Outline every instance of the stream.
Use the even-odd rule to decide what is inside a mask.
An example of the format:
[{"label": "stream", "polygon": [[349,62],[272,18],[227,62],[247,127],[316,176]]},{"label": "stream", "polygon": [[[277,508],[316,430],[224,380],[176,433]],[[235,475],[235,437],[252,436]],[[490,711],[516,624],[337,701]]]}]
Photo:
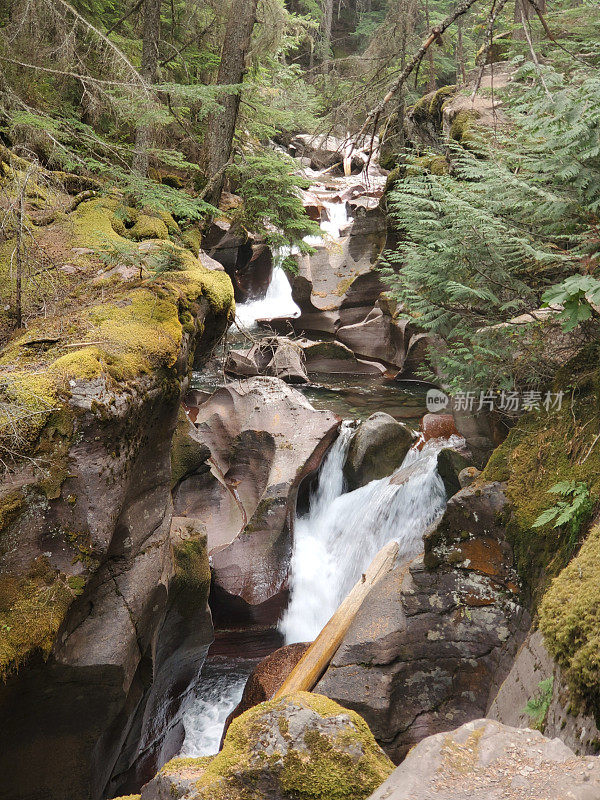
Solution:
[{"label": "stream", "polygon": [[[392,475],[349,492],[344,480],[343,467],[352,433],[357,423],[377,411],[385,411],[395,418],[415,427],[425,412],[424,399],[427,387],[415,381],[391,382],[383,376],[321,376],[321,383],[296,386],[316,408],[330,409],[344,419],[339,435],[323,462],[311,491],[307,510],[296,515],[294,526],[294,543],[290,571],[290,599],[279,623],[279,634],[286,644],[313,640],[380,549],[393,539],[399,543],[399,557],[407,560],[420,552],[423,532],[443,513],[446,502],[445,490],[436,468],[438,450],[449,443],[444,441],[418,442],[407,454],[402,465]],[[181,751],[182,756],[205,756],[218,752],[225,720],[240,701],[247,678],[260,660],[224,655],[218,651],[207,658],[193,698],[184,715],[185,738]],[[264,295],[237,306],[236,317],[242,332],[231,326],[229,342],[243,341],[243,329],[250,331],[255,338],[265,335],[258,321],[300,314],[281,262],[292,250],[283,248],[274,254],[274,266],[270,283]],[[350,222],[346,203],[324,200],[325,220],[321,223],[322,237],[314,237],[307,243],[318,244],[325,240],[336,241]],[[193,387],[210,393],[224,383],[221,369],[208,369],[194,376]]]}]

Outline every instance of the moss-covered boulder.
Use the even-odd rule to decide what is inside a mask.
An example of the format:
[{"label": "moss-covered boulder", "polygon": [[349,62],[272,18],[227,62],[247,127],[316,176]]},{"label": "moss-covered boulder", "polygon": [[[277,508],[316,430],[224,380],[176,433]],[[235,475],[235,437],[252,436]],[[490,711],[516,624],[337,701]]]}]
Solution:
[{"label": "moss-covered boulder", "polygon": [[505,482],[511,509],[507,532],[514,551],[516,565],[523,583],[536,607],[552,579],[568,564],[586,533],[585,520],[576,532],[567,524],[554,528],[554,519],[539,527],[533,526],[541,514],[555,504],[557,497],[549,490],[560,481],[584,483],[594,504],[600,496],[600,444],[597,440],[597,433],[600,428],[600,375],[597,369],[597,349],[592,348],[584,351],[558,373],[551,398],[553,407],[546,410],[543,406],[524,415],[511,431],[503,444],[494,451],[482,475],[482,479]]},{"label": "moss-covered boulder", "polygon": [[[14,333],[0,353],[0,446],[14,473],[0,476],[0,733],[0,770],[3,793],[13,798],[44,795],[54,800],[115,795],[128,785],[137,786],[137,770],[150,775],[163,755],[164,735],[174,730],[183,696],[195,680],[213,633],[207,608],[208,560],[203,532],[185,541],[171,541],[171,442],[182,394],[192,367],[205,361],[233,315],[233,288],[226,274],[207,269],[176,238],[165,238],[177,225],[166,215],[153,217],[164,237],[136,244],[129,233],[140,218],[116,191],[84,201],[33,231],[37,242],[61,269],[61,289],[37,318],[38,301],[28,285],[23,302],[29,329]],[[6,250],[0,248],[0,296],[5,289],[1,277],[9,267]],[[28,202],[27,211],[34,226],[35,211]],[[177,746],[175,735],[166,755]]]},{"label": "moss-covered boulder", "polygon": [[591,708],[600,718],[600,526],[596,526],[591,532],[577,555],[552,583],[542,600],[539,611],[540,628],[544,636],[546,647],[561,667],[565,669],[566,678],[577,699],[581,700],[584,707]]},{"label": "moss-covered boulder", "polygon": [[246,712],[231,723],[222,751],[215,757],[175,759],[167,764],[154,779],[142,789],[142,800],[175,800],[182,797],[191,800],[326,800],[364,800],[392,773],[393,765],[376,743],[365,721],[357,714],[320,695],[300,692],[279,700],[266,702]]}]

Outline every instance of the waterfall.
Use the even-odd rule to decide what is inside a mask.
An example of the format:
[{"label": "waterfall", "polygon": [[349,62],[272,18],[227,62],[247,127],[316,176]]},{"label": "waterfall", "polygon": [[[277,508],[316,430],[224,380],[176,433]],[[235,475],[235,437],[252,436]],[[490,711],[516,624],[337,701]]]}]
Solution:
[{"label": "waterfall", "polygon": [[299,315],[300,310],[292,298],[292,292],[290,284],[284,271],[280,266],[274,266],[272,277],[265,296],[238,305],[236,311],[236,318],[242,325],[248,328],[254,327],[258,319],[272,319],[278,317],[294,317]]},{"label": "waterfall", "polygon": [[[344,492],[343,466],[353,430],[345,423],[320,470],[317,486],[310,499],[308,514],[296,517],[294,546],[291,563],[290,602],[279,626],[287,643],[313,640],[317,635],[378,552],[389,541],[396,540],[399,544],[399,558],[409,559],[422,551],[422,534],[444,511],[446,500],[444,485],[437,471],[437,454],[448,442],[430,441],[420,450],[412,448],[394,475],[370,483],[351,492]],[[394,476],[399,483],[392,483]]]},{"label": "waterfall", "polygon": [[198,757],[217,754],[226,719],[240,701],[248,677],[256,662],[249,664],[240,663],[232,665],[226,663],[206,665],[198,684],[193,700],[183,715],[185,737],[179,756],[184,757]]},{"label": "waterfall", "polygon": [[321,229],[332,238],[338,240],[340,236],[341,229],[345,227],[349,221],[346,202],[340,202],[324,201],[323,204],[327,212],[329,219],[320,223]]},{"label": "waterfall", "polygon": [[[299,253],[298,247],[288,247],[284,246],[275,250],[273,254],[274,262],[272,277],[264,297],[253,299],[238,305],[236,311],[236,317],[239,323],[247,328],[253,328],[260,319],[268,320],[280,317],[298,317],[301,311],[292,298],[292,290],[286,274],[280,265],[287,256]],[[329,219],[320,223],[321,230],[335,241],[340,238],[340,231],[348,222],[347,204],[343,202],[324,201],[323,205],[326,210]],[[324,240],[321,236],[306,236],[305,240],[307,244],[314,246],[322,245]]]}]

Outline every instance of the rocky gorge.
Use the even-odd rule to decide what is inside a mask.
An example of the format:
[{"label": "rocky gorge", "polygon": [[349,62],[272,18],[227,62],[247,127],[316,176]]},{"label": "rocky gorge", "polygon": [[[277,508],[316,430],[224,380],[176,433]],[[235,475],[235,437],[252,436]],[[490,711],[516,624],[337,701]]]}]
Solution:
[{"label": "rocky gorge", "polygon": [[[28,214],[72,283],[69,295],[48,319],[32,320],[0,353],[2,391],[17,412],[10,418],[18,457],[0,485],[0,800],[388,800],[537,798],[600,798],[598,659],[598,498],[600,494],[600,388],[596,344],[578,335],[559,336],[552,316],[540,317],[537,335],[564,344],[569,356],[550,385],[563,405],[502,416],[482,408],[466,410],[447,396],[443,409],[432,408],[430,390],[451,394],[442,374],[421,377],[441,341],[398,303],[380,260],[401,235],[387,208],[390,189],[399,178],[356,147],[342,167],[342,140],[298,134],[285,143],[308,187],[298,192],[307,215],[321,227],[303,248],[272,247],[264,236],[242,229],[230,213],[243,199],[226,191],[209,227],[183,226],[170,213],[142,213],[117,193],[70,194],[57,179],[48,191],[63,210],[42,221],[34,190],[26,198]],[[408,114],[409,134],[436,142],[452,137],[467,99],[458,91],[426,95]],[[586,511],[580,528],[539,525],[559,481],[586,485]],[[484,97],[477,108],[479,125],[489,125],[495,101]],[[107,240],[122,253],[114,264],[105,257]],[[4,177],[25,165],[2,161]]]}]

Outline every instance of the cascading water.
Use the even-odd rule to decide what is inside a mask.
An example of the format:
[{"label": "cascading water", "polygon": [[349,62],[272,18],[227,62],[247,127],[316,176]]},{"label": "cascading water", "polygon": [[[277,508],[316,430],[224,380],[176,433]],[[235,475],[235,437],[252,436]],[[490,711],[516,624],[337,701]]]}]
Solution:
[{"label": "cascading water", "polygon": [[399,557],[407,559],[421,552],[423,532],[443,513],[446,501],[444,485],[437,471],[437,452],[449,442],[427,442],[420,451],[412,447],[401,466],[392,476],[374,481],[354,491],[344,493],[343,467],[352,431],[348,424],[344,424],[320,471],[316,491],[311,495],[308,514],[296,517],[295,540],[291,564],[291,585],[290,602],[279,626],[287,643],[313,640],[380,549],[393,539],[399,543]]},{"label": "cascading water", "polygon": [[[300,313],[300,309],[293,300],[291,286],[281,264],[286,257],[299,252],[297,247],[282,247],[274,251],[274,266],[271,280],[264,297],[253,299],[237,306],[236,315],[237,321],[243,326],[250,329],[254,327],[259,319],[267,320],[282,317],[297,317]],[[335,240],[339,239],[341,230],[349,221],[346,202],[323,201],[323,205],[327,213],[328,219],[320,223],[321,230],[329,237]],[[313,246],[323,245],[324,241],[321,236],[305,237],[306,243]]]},{"label": "cascading water", "polygon": [[183,716],[183,723],[185,731],[185,738],[180,753],[181,757],[197,757],[217,754],[226,719],[240,701],[248,677],[256,662],[236,662],[232,665],[229,660],[214,660],[205,665],[193,699]]},{"label": "cascading water", "polygon": [[236,317],[240,324],[248,328],[254,327],[258,319],[272,319],[276,317],[294,317],[300,314],[300,310],[292,298],[292,292],[290,284],[283,269],[279,266],[274,266],[272,277],[264,297],[251,300],[237,306]]}]

